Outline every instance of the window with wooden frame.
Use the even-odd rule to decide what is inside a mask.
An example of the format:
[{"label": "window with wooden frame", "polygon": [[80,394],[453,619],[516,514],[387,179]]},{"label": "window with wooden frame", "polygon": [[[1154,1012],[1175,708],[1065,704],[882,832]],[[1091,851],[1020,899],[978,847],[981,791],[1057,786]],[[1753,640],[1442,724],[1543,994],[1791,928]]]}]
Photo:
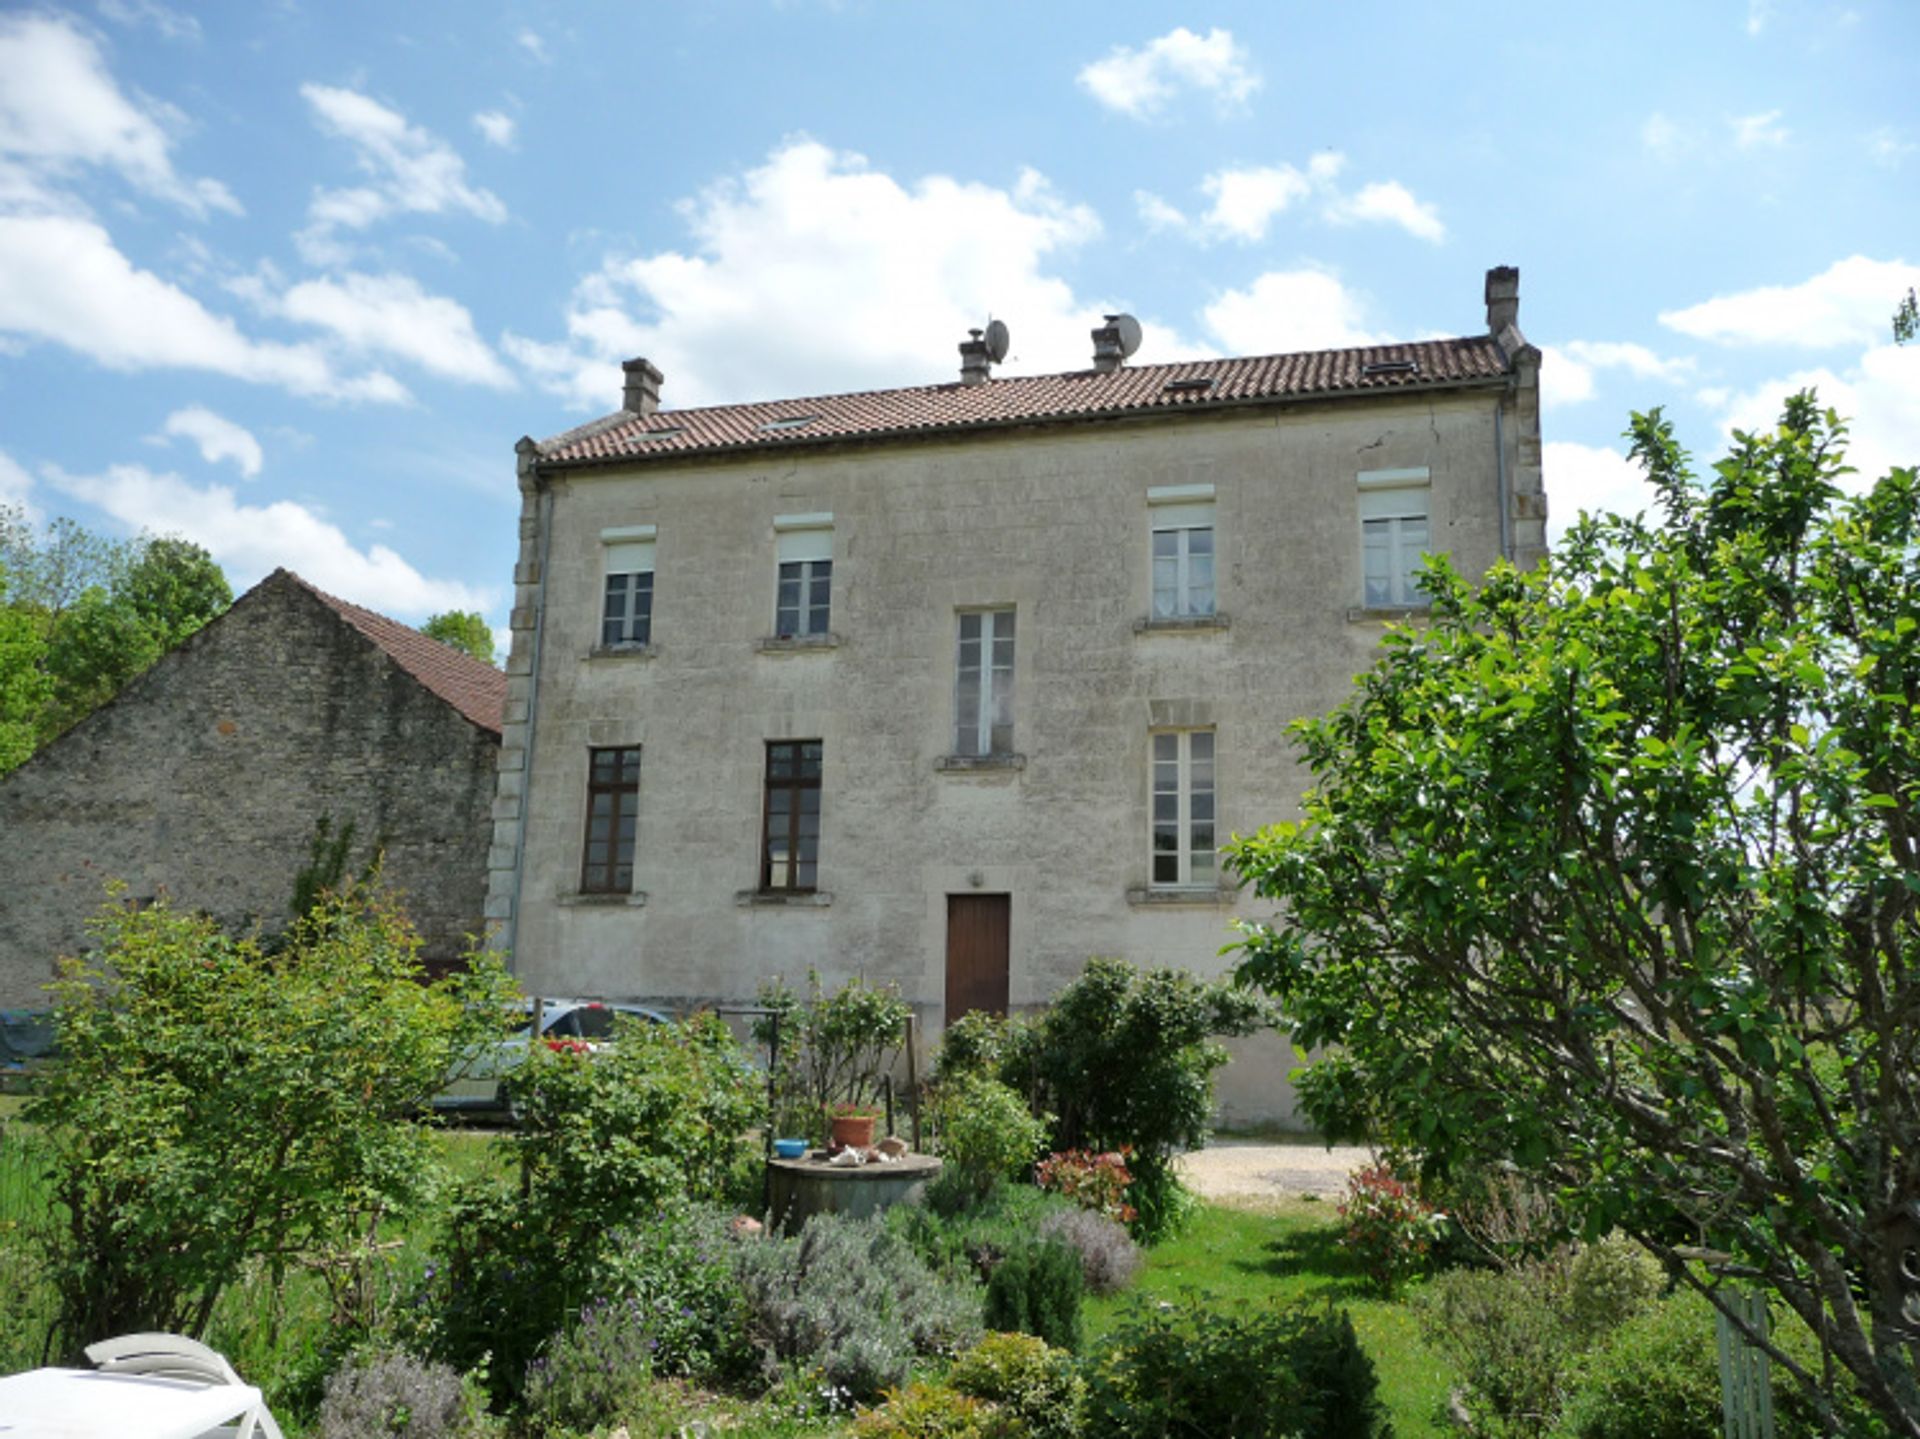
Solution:
[{"label": "window with wooden frame", "polygon": [[1151,617],[1155,620],[1198,619],[1214,615],[1216,600],[1215,571],[1215,509],[1212,484],[1155,487],[1149,491],[1152,581]]},{"label": "window with wooden frame", "polygon": [[582,893],[626,893],[631,891],[637,814],[637,801],[641,750],[639,746],[590,749],[586,828],[581,885]]},{"label": "window with wooden frame", "polygon": [[1156,731],[1152,735],[1151,885],[1156,888],[1201,888],[1216,885],[1215,779],[1214,775],[1215,735],[1211,729]]},{"label": "window with wooden frame", "polygon": [[776,533],[777,581],[775,635],[784,639],[824,639],[830,631],[833,536],[833,518],[830,512],[776,517],[774,524]]},{"label": "window with wooden frame", "polygon": [[643,647],[650,644],[654,580],[655,526],[648,524],[602,530],[604,586],[600,645],[604,648]]},{"label": "window with wooden frame", "polygon": [[1426,606],[1429,598],[1416,587],[1422,556],[1429,546],[1430,475],[1427,467],[1402,469],[1361,472],[1358,477],[1358,509],[1360,519],[1364,584],[1363,604],[1370,608],[1414,608]]},{"label": "window with wooden frame", "polygon": [[822,742],[817,740],[769,741],[766,746],[766,764],[761,875],[761,889],[770,892],[811,892],[816,889],[820,826]]},{"label": "window with wooden frame", "polygon": [[1013,750],[1013,719],[1015,612],[1011,609],[963,612],[959,615],[956,681],[955,754],[973,757],[1010,754]]}]

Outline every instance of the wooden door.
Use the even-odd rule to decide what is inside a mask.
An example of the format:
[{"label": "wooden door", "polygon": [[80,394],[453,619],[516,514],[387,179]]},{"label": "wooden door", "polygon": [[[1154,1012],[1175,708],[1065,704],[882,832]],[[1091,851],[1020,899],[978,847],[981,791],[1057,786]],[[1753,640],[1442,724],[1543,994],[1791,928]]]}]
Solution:
[{"label": "wooden door", "polygon": [[1009,999],[1010,896],[1006,894],[957,894],[948,896],[945,1023],[950,1024],[970,1011],[979,1010],[1005,1016]]}]

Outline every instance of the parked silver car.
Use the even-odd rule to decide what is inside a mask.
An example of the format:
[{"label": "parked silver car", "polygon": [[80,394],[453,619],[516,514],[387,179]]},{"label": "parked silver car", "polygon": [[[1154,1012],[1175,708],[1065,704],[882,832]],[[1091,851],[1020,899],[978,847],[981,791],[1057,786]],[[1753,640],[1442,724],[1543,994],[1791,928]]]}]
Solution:
[{"label": "parked silver car", "polygon": [[[505,1080],[528,1056],[532,1026],[532,1003],[528,1003],[511,1022],[507,1033],[496,1042],[470,1053],[456,1068],[431,1104],[438,1114],[468,1113],[504,1116],[511,1113]],[[590,1052],[611,1041],[620,1016],[649,1023],[672,1023],[671,1015],[640,1005],[574,998],[546,998],[540,1006],[541,1041],[554,1048],[583,1047]]]}]

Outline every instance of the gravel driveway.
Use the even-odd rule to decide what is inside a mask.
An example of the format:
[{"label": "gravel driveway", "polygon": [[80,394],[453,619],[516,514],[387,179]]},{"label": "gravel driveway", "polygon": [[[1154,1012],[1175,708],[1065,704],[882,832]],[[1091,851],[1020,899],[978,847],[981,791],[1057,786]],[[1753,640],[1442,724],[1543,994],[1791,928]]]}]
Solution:
[{"label": "gravel driveway", "polygon": [[1312,1141],[1282,1144],[1217,1138],[1208,1148],[1181,1156],[1175,1161],[1183,1179],[1197,1194],[1207,1199],[1270,1198],[1308,1194],[1334,1198],[1344,1192],[1349,1172],[1371,1161],[1371,1151],[1362,1147],[1337,1146],[1330,1149]]}]

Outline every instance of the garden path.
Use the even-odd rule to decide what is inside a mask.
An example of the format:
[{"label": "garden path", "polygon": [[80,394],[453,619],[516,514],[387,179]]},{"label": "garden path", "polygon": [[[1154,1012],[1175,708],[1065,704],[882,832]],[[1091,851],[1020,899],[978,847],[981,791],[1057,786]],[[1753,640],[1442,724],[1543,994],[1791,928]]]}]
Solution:
[{"label": "garden path", "polygon": [[1217,1137],[1207,1148],[1180,1156],[1175,1162],[1184,1181],[1204,1199],[1274,1198],[1307,1194],[1332,1198],[1344,1192],[1349,1172],[1371,1161],[1372,1151],[1363,1147],[1337,1146],[1330,1148],[1311,1140],[1282,1143]]}]

